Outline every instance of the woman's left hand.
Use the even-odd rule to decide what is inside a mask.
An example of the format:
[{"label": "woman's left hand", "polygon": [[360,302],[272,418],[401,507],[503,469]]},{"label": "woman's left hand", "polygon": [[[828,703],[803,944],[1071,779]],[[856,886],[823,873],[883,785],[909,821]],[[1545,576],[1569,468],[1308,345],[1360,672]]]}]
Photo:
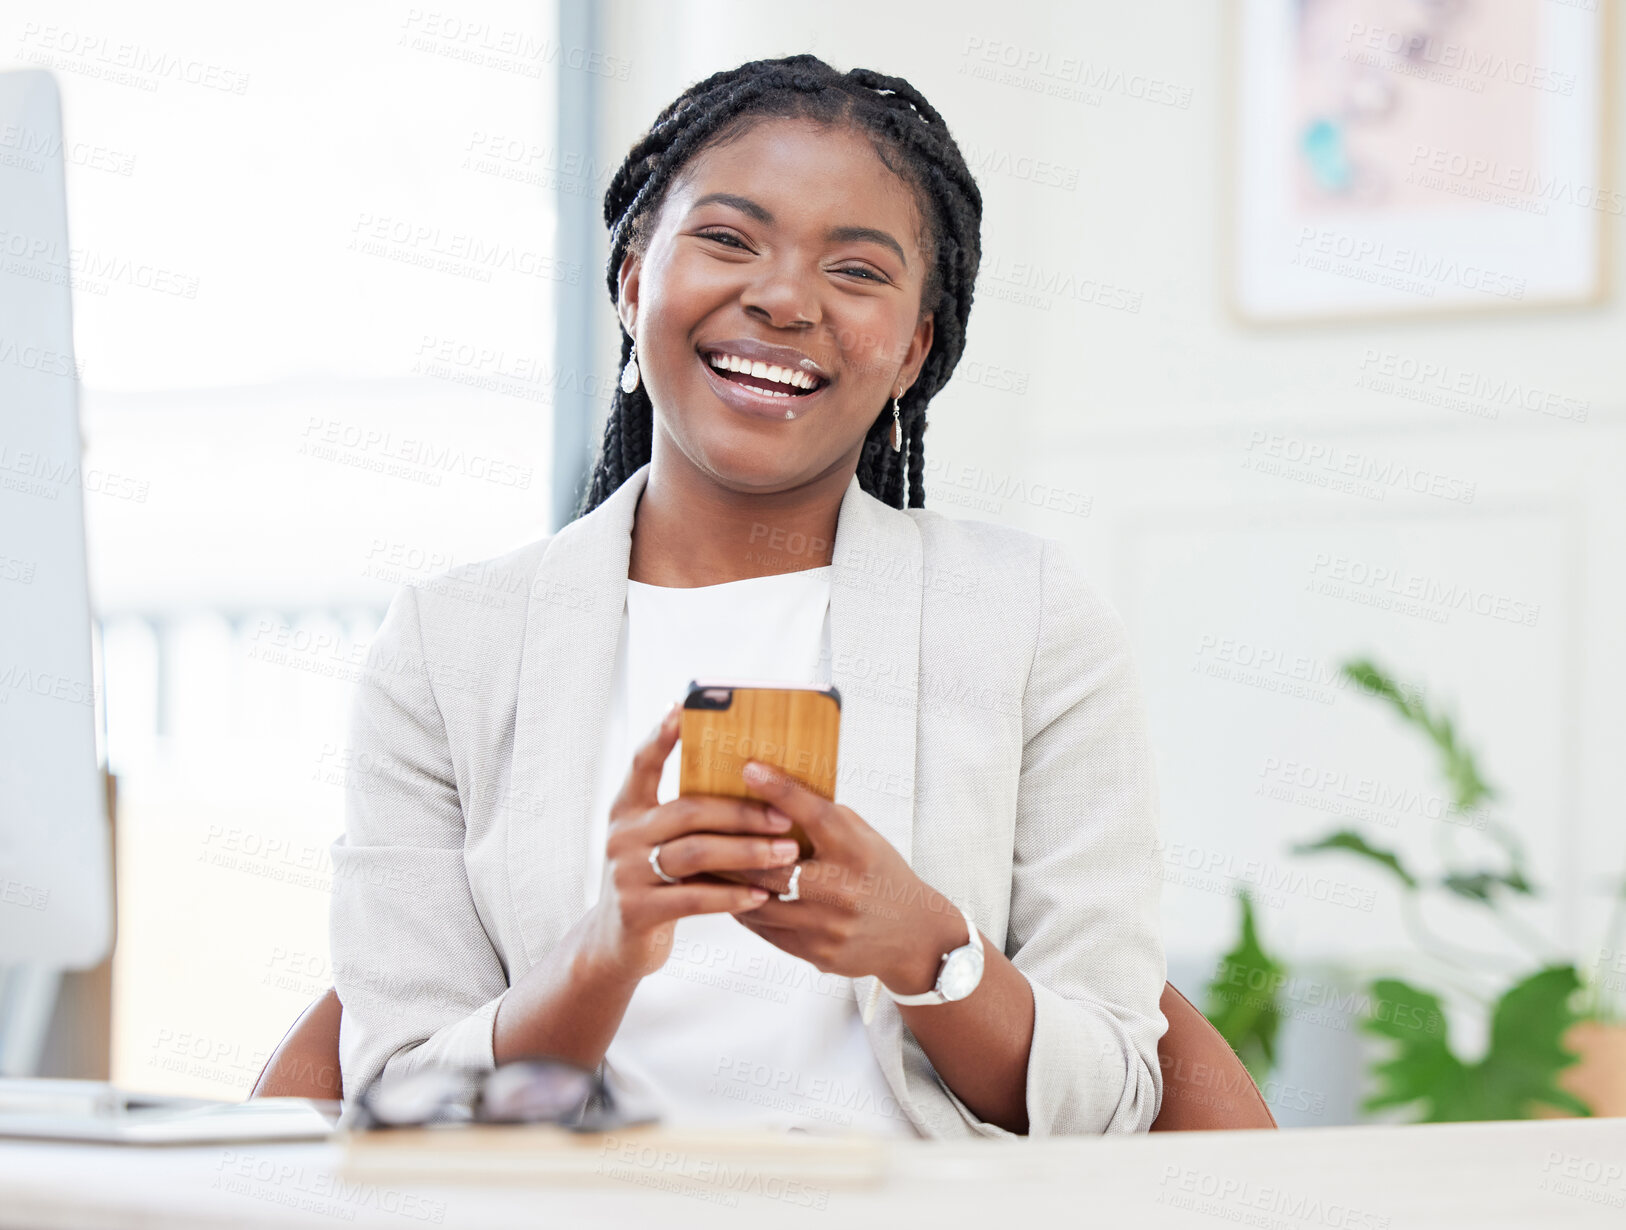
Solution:
[{"label": "woman's left hand", "polygon": [[874,974],[898,994],[923,993],[935,985],[943,954],[968,942],[964,918],[954,904],[918,877],[895,848],[851,808],[829,801],[778,769],[752,760],[745,769],[745,780],[773,807],[799,823],[815,847],[816,857],[800,862],[799,899],[783,903],[776,896],[789,887],[791,868],[741,873],[776,894],[748,913],[735,915],[739,922],[782,950],[812,963],[819,971],[855,978]]}]

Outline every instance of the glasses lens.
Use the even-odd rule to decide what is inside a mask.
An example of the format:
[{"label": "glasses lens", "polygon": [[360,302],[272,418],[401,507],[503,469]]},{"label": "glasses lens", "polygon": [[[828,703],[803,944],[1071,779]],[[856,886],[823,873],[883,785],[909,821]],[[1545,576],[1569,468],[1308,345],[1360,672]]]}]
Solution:
[{"label": "glasses lens", "polygon": [[566,1123],[578,1117],[586,1107],[596,1089],[595,1074],[568,1064],[546,1061],[518,1061],[499,1066],[486,1078],[480,1118],[493,1122],[533,1122]]},{"label": "glasses lens", "polygon": [[471,1115],[466,1104],[469,1079],[456,1071],[427,1069],[410,1075],[377,1082],[365,1093],[362,1102],[374,1121],[382,1126],[411,1126],[438,1120],[469,1119]]}]

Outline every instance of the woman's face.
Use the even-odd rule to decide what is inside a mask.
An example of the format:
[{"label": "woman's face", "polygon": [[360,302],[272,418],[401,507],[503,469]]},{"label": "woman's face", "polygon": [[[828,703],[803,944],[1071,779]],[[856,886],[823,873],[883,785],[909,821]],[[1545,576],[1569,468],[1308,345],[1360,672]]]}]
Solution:
[{"label": "woman's face", "polygon": [[[922,225],[912,193],[879,159],[866,136],[801,120],[766,119],[727,144],[701,152],[667,194],[642,259],[629,253],[620,270],[621,320],[635,341],[642,379],[655,409],[653,449],[657,459],[674,447],[686,462],[730,490],[759,493],[783,490],[856,467],[867,431],[893,395],[913,385],[932,343],[932,319],[918,319],[929,254],[922,251]],[[780,368],[777,382],[738,370],[738,359]]]}]

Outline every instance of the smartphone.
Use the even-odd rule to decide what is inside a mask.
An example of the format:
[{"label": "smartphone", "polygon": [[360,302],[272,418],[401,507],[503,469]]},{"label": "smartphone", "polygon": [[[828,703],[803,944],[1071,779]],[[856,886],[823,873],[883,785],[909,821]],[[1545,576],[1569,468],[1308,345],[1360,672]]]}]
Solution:
[{"label": "smartphone", "polygon": [[[684,703],[680,730],[681,748],[680,796],[704,794],[763,799],[742,777],[745,761],[754,759],[776,767],[828,800],[834,800],[840,720],[840,696],[835,686],[795,685],[758,681],[691,679]],[[798,842],[802,860],[814,857],[814,847],[800,825],[794,823],[788,835]],[[726,879],[735,878],[727,873],[714,873]]]}]

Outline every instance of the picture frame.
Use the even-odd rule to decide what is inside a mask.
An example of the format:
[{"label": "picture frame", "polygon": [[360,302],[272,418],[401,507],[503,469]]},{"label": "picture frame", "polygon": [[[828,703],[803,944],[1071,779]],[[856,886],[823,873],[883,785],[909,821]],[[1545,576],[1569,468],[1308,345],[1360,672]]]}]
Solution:
[{"label": "picture frame", "polygon": [[1606,296],[1608,220],[1626,215],[1626,194],[1612,184],[1607,154],[1610,13],[1602,0],[1234,0],[1228,233],[1230,310],[1243,323],[1262,325],[1596,304]]}]

